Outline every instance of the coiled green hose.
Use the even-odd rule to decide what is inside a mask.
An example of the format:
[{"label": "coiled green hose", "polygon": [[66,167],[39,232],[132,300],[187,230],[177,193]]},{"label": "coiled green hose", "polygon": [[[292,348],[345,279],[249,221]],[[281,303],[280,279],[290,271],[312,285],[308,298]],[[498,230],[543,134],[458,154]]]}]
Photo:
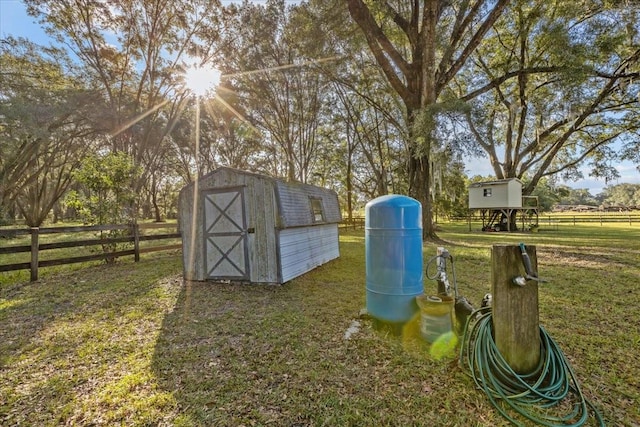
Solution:
[{"label": "coiled green hose", "polygon": [[[596,409],[583,395],[571,366],[555,341],[540,326],[541,354],[539,365],[532,374],[520,375],[513,371],[497,349],[493,336],[491,312],[489,307],[475,311],[468,319],[460,351],[460,364],[472,377],[476,385],[484,391],[493,405],[501,415],[517,426],[523,425],[513,416],[517,414],[539,425],[546,426],[582,426],[588,421],[590,409],[600,426],[605,426],[602,416]],[[563,415],[555,415],[553,409],[557,410],[559,405],[567,412]],[[568,403],[571,409],[565,409]]]}]

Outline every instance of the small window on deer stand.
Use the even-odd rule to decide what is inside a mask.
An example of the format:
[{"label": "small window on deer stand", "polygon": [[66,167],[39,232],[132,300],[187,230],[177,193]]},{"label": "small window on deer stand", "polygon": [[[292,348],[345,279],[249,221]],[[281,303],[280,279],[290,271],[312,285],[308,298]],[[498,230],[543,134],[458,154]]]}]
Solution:
[{"label": "small window on deer stand", "polygon": [[325,222],[323,208],[322,204],[322,200],[317,198],[310,198],[311,212],[312,212],[313,222],[316,223]]},{"label": "small window on deer stand", "polygon": [[483,196],[486,197],[491,197],[492,195],[492,189],[490,188],[487,188],[483,189]]}]

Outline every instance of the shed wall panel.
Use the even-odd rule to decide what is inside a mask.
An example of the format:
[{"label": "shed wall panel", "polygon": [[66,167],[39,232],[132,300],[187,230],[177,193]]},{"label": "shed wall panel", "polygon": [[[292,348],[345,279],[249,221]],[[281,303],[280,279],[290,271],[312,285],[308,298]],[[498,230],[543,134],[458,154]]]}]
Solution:
[{"label": "shed wall panel", "polygon": [[276,180],[277,195],[279,202],[281,220],[279,226],[283,228],[314,225],[314,221],[310,202],[310,198],[320,199],[322,202],[324,217],[324,223],[337,223],[341,221],[341,215],[337,195],[334,191],[318,187],[297,183],[290,183]]},{"label": "shed wall panel", "polygon": [[282,273],[282,283],[286,282],[307,272],[318,266],[326,263],[331,260],[339,257],[339,250],[338,229],[337,224],[327,224],[317,226],[286,229],[279,232],[279,240],[280,262]]},{"label": "shed wall panel", "polygon": [[522,201],[522,184],[515,180],[510,180],[507,189],[508,194],[507,195],[508,203],[507,207],[514,208],[520,208],[523,206]]},{"label": "shed wall panel", "polygon": [[278,283],[279,279],[278,270],[278,259],[276,250],[277,238],[275,233],[277,212],[277,205],[275,197],[273,182],[269,180],[257,180],[252,187],[252,197],[248,198],[248,208],[253,221],[250,225],[250,241],[252,245],[250,249],[250,266],[254,268],[251,273],[251,282],[258,283]]},{"label": "shed wall panel", "polygon": [[197,199],[194,203],[193,190],[194,192],[194,185],[190,185],[181,190],[178,203],[180,215],[179,220],[179,229],[182,235],[182,239],[183,247],[182,251],[183,255],[184,278],[188,280],[205,280],[205,276],[203,240],[202,213]]},{"label": "shed wall panel", "polygon": [[247,173],[226,168],[220,168],[210,175],[215,179],[210,184],[218,188],[230,186],[243,185],[246,189],[246,205],[249,236],[248,242],[250,281],[256,283],[278,283],[278,260],[276,252],[275,219],[277,215],[277,206],[274,193],[274,184],[271,178],[255,174]]}]

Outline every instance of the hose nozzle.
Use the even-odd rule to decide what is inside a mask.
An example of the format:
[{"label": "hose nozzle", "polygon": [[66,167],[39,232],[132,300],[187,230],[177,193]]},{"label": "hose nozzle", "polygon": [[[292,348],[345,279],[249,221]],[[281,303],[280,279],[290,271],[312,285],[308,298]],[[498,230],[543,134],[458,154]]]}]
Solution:
[{"label": "hose nozzle", "polygon": [[537,282],[544,283],[548,281],[538,277],[537,272],[533,269],[531,260],[526,250],[524,243],[519,243],[519,247],[521,252],[522,257],[526,275],[524,276],[518,276],[512,279],[513,284],[520,286],[525,286],[527,280],[533,280]]}]

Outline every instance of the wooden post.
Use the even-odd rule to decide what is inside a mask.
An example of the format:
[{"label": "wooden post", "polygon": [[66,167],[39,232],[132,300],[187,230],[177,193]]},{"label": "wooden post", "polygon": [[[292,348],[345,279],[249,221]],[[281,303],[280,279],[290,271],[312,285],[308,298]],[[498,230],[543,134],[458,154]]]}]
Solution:
[{"label": "wooden post", "polygon": [[139,262],[140,258],[140,250],[139,245],[140,239],[139,226],[137,222],[132,225],[134,237],[134,262]]},{"label": "wooden post", "polygon": [[[492,249],[492,270],[493,316],[494,337],[498,350],[512,369],[519,374],[527,374],[534,371],[540,361],[540,338],[538,300],[538,285],[536,281],[527,280],[525,286],[518,286],[513,283],[514,277],[526,275],[520,248],[516,245],[494,245]],[[537,271],[536,246],[527,246],[526,250],[529,255],[534,271]]]},{"label": "wooden post", "polygon": [[30,281],[34,282],[38,280],[38,271],[39,233],[39,227],[32,227],[30,231],[31,231],[31,250],[30,273]]}]

